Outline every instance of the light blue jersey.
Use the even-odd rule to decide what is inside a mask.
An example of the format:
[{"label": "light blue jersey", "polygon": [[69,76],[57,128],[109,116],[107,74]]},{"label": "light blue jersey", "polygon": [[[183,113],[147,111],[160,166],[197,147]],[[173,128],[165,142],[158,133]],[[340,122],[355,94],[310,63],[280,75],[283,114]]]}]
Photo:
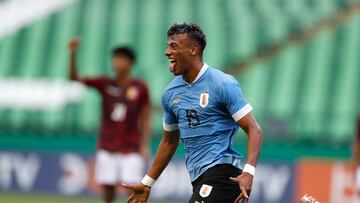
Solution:
[{"label": "light blue jersey", "polygon": [[231,164],[239,168],[242,155],[234,150],[232,137],[237,131],[239,127],[236,122],[251,111],[252,107],[243,97],[239,84],[235,78],[216,69],[210,67],[206,64],[204,64],[196,79],[190,84],[183,80],[182,76],[177,76],[167,87],[164,92],[162,100],[163,110],[163,125],[165,131],[173,131],[179,129],[181,139],[185,147],[185,151],[186,165],[190,176],[192,182],[208,169],[218,164]]}]

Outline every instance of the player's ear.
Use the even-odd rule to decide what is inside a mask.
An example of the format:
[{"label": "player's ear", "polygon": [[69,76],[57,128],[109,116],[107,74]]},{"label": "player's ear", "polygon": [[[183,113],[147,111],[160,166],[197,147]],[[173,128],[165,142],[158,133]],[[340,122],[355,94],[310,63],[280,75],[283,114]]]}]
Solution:
[{"label": "player's ear", "polygon": [[193,56],[197,55],[197,53],[199,49],[198,45],[194,44],[191,48],[190,52],[191,50],[191,55]]}]

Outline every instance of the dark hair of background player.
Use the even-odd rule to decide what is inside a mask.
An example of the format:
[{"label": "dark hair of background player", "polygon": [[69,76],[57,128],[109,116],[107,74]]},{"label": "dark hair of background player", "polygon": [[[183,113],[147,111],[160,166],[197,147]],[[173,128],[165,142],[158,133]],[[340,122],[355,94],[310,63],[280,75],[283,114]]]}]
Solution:
[{"label": "dark hair of background player", "polygon": [[195,41],[198,45],[200,47],[201,53],[202,54],[206,46],[206,36],[205,34],[199,26],[195,24],[188,24],[185,23],[181,24],[175,24],[171,26],[167,33],[168,38],[173,35],[177,34],[181,34],[186,33],[189,37],[191,39]]},{"label": "dark hair of background player", "polygon": [[114,58],[114,56],[120,56],[125,57],[129,59],[130,59],[131,62],[134,63],[136,59],[136,57],[135,53],[133,49],[129,47],[117,47],[115,48],[114,48],[112,52]]}]

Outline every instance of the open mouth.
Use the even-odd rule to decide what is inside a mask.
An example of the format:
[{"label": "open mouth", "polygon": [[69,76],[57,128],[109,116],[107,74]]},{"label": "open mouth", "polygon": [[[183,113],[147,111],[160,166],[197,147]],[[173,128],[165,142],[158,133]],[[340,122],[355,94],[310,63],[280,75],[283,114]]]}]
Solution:
[{"label": "open mouth", "polygon": [[169,67],[169,71],[173,73],[175,72],[176,60],[172,58],[169,58],[170,66]]}]

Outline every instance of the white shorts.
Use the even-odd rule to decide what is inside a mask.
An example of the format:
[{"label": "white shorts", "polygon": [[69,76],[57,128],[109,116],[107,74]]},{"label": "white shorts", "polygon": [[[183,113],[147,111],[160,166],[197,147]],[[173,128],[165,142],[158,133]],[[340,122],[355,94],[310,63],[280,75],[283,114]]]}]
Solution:
[{"label": "white shorts", "polygon": [[140,182],[144,175],[145,165],[145,161],[143,157],[138,153],[130,153],[126,154],[120,153],[113,153],[103,150],[98,150],[96,155],[95,172],[95,179],[98,184],[105,185],[114,185],[118,184],[122,182],[127,183],[135,183]]}]

